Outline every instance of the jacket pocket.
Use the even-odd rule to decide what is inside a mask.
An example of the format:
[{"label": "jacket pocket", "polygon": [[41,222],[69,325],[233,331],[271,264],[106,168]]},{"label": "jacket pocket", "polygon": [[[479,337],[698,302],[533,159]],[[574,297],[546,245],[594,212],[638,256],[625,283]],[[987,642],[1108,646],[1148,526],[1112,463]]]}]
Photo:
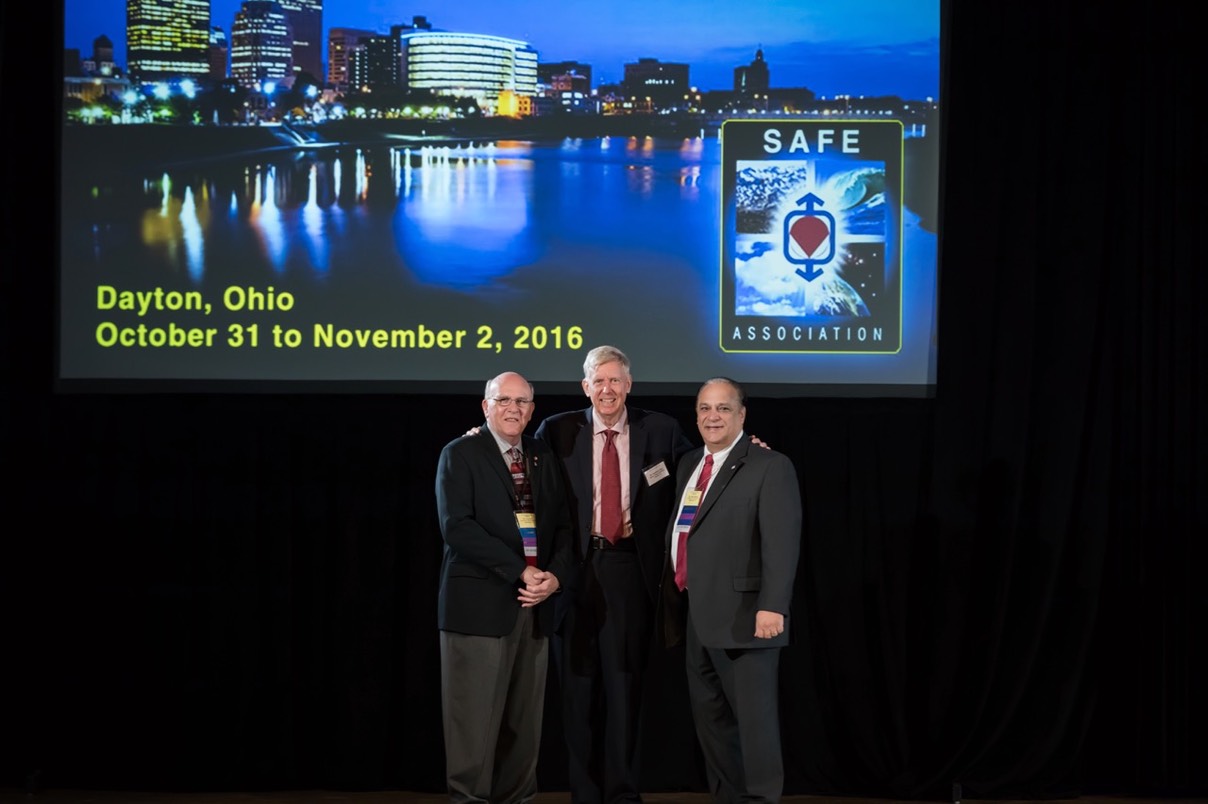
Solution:
[{"label": "jacket pocket", "polygon": [[761,587],[761,578],[758,576],[734,576],[732,580],[734,590],[738,592],[752,592],[759,591]]},{"label": "jacket pocket", "polygon": [[457,577],[488,578],[488,573],[485,568],[469,562],[453,562],[449,564],[448,575]]}]

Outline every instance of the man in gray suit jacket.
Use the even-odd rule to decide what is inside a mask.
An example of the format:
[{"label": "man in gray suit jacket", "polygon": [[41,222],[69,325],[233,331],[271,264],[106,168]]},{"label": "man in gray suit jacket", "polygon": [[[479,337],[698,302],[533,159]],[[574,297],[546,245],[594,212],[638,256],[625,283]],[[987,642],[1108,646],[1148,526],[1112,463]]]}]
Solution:
[{"label": "man in gray suit jacket", "polygon": [[489,381],[482,404],[487,426],[449,443],[440,454],[436,482],[438,517],[444,544],[438,602],[447,787],[451,801],[515,804],[534,800],[547,666],[548,637],[556,627],[552,597],[575,571],[571,556],[571,525],[560,467],[546,443],[523,435],[534,409],[533,388],[521,375],[507,372]]},{"label": "man in gray suit jacket", "polygon": [[677,473],[678,510],[668,527],[662,599],[664,635],[669,645],[686,639],[686,669],[694,723],[704,756],[710,792],[716,802],[779,801],[784,786],[778,711],[779,649],[789,643],[790,605],[798,560],[802,521],[800,491],[794,466],[788,457],[772,450],[754,448],[743,435],[746,396],[739,384],[727,378],[714,378],[700,387],[696,404],[697,424],[705,445],[682,458]]}]

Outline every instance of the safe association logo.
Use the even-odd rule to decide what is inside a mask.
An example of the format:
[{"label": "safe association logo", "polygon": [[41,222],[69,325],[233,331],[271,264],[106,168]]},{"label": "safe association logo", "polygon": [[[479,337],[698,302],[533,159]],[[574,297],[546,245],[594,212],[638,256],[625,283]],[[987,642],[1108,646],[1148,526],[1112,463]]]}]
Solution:
[{"label": "safe association logo", "polygon": [[901,251],[903,131],[900,121],[843,120],[778,122],[730,119],[722,126],[722,241],[720,346],[726,352],[861,353],[892,353],[900,350],[902,313]]}]

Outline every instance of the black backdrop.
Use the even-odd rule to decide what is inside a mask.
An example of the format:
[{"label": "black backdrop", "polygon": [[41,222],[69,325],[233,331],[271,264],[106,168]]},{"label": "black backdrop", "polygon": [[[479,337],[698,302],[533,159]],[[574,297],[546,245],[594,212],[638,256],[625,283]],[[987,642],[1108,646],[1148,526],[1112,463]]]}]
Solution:
[{"label": "black backdrop", "polygon": [[[1099,792],[1186,796],[1208,794],[1206,557],[1203,202],[1202,138],[1195,122],[1205,74],[1190,10],[1164,0],[1116,13],[1093,3],[1003,4],[957,2],[951,13],[937,397],[929,400],[751,399],[747,426],[797,462],[807,514],[796,599],[797,642],[782,655],[787,792],[946,798],[954,780],[972,797],[1050,797]],[[54,110],[56,37],[32,48],[44,10],[3,6],[5,119],[12,187],[4,196],[3,546],[0,593],[4,703],[0,715],[0,784],[166,789],[311,788],[441,790],[442,766],[434,609],[439,548],[432,477],[440,445],[477,421],[477,400],[463,395],[53,394],[54,271]],[[646,748],[649,789],[698,788],[700,778],[676,656],[657,654]],[[550,719],[539,775],[546,790],[564,784],[559,727]],[[690,398],[644,397],[640,364],[633,402],[688,417]],[[583,402],[539,395],[538,416]]]}]

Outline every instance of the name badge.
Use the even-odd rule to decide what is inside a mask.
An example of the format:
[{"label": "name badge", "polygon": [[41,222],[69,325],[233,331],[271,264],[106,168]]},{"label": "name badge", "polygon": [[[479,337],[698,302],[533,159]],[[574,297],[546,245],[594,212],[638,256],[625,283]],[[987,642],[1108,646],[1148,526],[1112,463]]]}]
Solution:
[{"label": "name badge", "polygon": [[702,496],[702,491],[695,489],[691,489],[686,492],[684,499],[683,506],[699,506]]},{"label": "name badge", "polygon": [[535,512],[515,512],[516,523],[522,538],[524,553],[527,563],[531,565],[536,564],[537,552],[537,544]]},{"label": "name badge", "polygon": [[643,470],[647,483],[650,486],[670,476],[669,471],[664,461],[660,461],[658,464]]}]

